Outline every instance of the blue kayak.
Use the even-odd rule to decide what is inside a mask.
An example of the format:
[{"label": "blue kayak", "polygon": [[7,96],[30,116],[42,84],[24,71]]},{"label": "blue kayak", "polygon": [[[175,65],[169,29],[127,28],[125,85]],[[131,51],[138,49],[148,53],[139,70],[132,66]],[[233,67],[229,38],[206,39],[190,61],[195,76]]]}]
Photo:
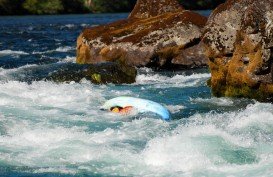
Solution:
[{"label": "blue kayak", "polygon": [[142,113],[147,112],[151,112],[157,114],[161,116],[163,120],[169,120],[171,119],[170,112],[164,107],[160,104],[149,100],[131,97],[116,97],[118,98],[114,98],[106,102],[102,107],[102,109],[110,110],[111,108],[116,107],[126,107],[130,106],[137,110],[138,112]]}]

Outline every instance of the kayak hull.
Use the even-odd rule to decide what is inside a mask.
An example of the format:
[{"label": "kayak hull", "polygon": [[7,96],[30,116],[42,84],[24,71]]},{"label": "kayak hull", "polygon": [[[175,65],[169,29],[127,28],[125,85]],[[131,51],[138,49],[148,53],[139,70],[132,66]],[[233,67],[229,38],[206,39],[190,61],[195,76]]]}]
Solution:
[{"label": "kayak hull", "polygon": [[149,100],[131,97],[118,97],[107,101],[102,107],[104,109],[109,110],[114,107],[126,107],[131,106],[139,112],[143,113],[144,112],[152,112],[161,116],[163,120],[170,120],[170,114],[168,110],[160,104]]}]

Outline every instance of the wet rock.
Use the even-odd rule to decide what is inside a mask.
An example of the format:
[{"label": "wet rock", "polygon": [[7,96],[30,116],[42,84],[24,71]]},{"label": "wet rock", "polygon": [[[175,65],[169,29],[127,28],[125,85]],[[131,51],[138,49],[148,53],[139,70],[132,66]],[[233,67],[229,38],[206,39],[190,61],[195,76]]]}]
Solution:
[{"label": "wet rock", "polygon": [[201,41],[201,43],[185,49],[181,51],[179,55],[177,56],[171,61],[173,65],[175,65],[181,68],[187,68],[185,69],[193,68],[197,68],[206,67],[208,63],[208,59],[205,54],[205,50],[204,45]]},{"label": "wet rock", "polygon": [[[77,63],[85,64],[96,63],[107,61],[120,61],[130,66],[149,66],[153,65],[163,67],[167,65],[172,67],[172,64],[179,65],[179,61],[183,61],[182,65],[189,63],[191,67],[200,66],[194,64],[190,61],[185,62],[186,60],[190,60],[195,57],[194,50],[184,51],[189,48],[193,47],[198,44],[201,39],[202,30],[207,20],[206,18],[196,13],[189,11],[183,9],[176,0],[138,0],[134,10],[133,10],[128,19],[119,21],[106,25],[85,29],[79,37],[77,41]],[[185,53],[192,52],[191,57],[185,57],[182,59],[178,59],[180,54],[184,52]],[[196,58],[203,56],[198,53]],[[204,59],[201,59],[203,64]],[[197,51],[201,52],[202,50]]]},{"label": "wet rock", "polygon": [[257,99],[261,101],[273,101],[273,80],[272,76],[273,72],[272,68],[273,30],[273,1],[269,0],[262,0],[258,1],[254,0],[229,0],[215,9],[210,17],[206,26],[203,39],[208,57],[210,58],[209,64],[212,74],[211,85],[214,95],[220,96],[244,97]]},{"label": "wet rock", "polygon": [[92,64],[86,64],[82,65],[76,64],[70,64],[59,67],[58,71],[51,73],[47,78],[47,80],[52,80],[56,82],[69,82],[73,81],[75,82],[79,82],[83,79],[89,80],[93,83],[98,84],[105,84],[109,83],[118,84],[129,84],[134,83],[136,78],[137,72],[135,68],[133,67],[127,66],[119,63],[107,62],[108,63]]}]

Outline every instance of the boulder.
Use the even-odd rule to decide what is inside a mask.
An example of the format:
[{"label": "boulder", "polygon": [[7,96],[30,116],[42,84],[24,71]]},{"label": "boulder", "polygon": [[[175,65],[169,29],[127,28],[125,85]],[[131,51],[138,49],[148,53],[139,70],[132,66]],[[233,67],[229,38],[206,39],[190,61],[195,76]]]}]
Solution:
[{"label": "boulder", "polygon": [[134,67],[127,66],[120,63],[116,63],[108,62],[107,63],[91,64],[83,64],[85,65],[73,64],[73,63],[60,66],[58,70],[50,74],[47,78],[47,80],[52,80],[56,82],[69,82],[73,81],[75,82],[79,82],[83,79],[89,80],[90,81],[95,84],[106,84],[110,83],[117,84],[130,84],[135,82],[137,71]]},{"label": "boulder", "polygon": [[206,67],[208,63],[208,59],[205,54],[205,50],[204,45],[201,41],[200,43],[191,47],[186,48],[183,50],[171,61],[173,65],[175,65],[179,67],[179,68],[186,69],[197,68]]},{"label": "boulder", "polygon": [[272,53],[273,41],[273,0],[229,0],[214,10],[209,19],[204,31],[203,41],[205,45],[206,54],[209,58],[209,66],[212,74],[211,83],[212,91],[215,96],[221,96],[240,97],[253,98],[262,101],[273,101],[273,75],[272,62],[273,57]]},{"label": "boulder", "polygon": [[[207,18],[193,12],[185,10],[179,4],[177,0],[138,0],[134,9],[127,19],[96,27],[85,29],[78,38],[77,43],[77,63],[83,64],[98,63],[108,61],[114,62],[116,61],[120,61],[130,66],[135,66],[139,67],[144,66],[158,66],[160,67],[178,65],[184,65],[189,63],[191,68],[199,65],[192,64],[192,58],[201,58],[202,62],[207,60],[206,56],[198,54],[205,50],[198,50],[197,55],[192,49],[199,44],[202,34],[202,30],[207,20]],[[182,57],[187,53],[191,52],[191,57]]]}]

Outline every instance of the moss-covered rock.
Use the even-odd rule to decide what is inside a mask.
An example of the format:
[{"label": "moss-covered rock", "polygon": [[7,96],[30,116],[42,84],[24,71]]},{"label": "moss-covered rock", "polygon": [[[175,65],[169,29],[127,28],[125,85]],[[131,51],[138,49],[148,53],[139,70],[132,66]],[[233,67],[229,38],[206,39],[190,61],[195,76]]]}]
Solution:
[{"label": "moss-covered rock", "polygon": [[95,84],[105,84],[109,83],[118,84],[129,84],[134,83],[136,78],[137,73],[136,68],[123,65],[124,64],[117,63],[107,62],[109,63],[91,64],[80,65],[78,64],[70,64],[62,66],[58,69],[58,71],[51,73],[47,78],[47,80],[52,80],[56,82],[69,82],[73,81],[75,82],[79,82],[83,79],[89,80],[90,81]]},{"label": "moss-covered rock", "polygon": [[272,67],[273,57],[272,53],[273,43],[273,27],[272,23],[273,15],[273,2],[265,0],[256,1],[254,0],[228,0],[225,4],[221,5],[213,11],[205,28],[203,40],[206,49],[207,55],[210,59],[209,64],[212,75],[211,82],[212,92],[217,96],[243,97],[252,98],[263,101],[273,100],[273,71]]},{"label": "moss-covered rock", "polygon": [[118,63],[114,63],[108,62],[110,63],[102,63],[100,64],[90,65],[87,71],[87,75],[90,76],[91,76],[91,80],[93,83],[100,84],[112,83],[117,84],[122,84],[124,83],[129,84],[134,83],[136,78],[137,72],[135,68],[133,67],[127,66],[123,64]]}]

